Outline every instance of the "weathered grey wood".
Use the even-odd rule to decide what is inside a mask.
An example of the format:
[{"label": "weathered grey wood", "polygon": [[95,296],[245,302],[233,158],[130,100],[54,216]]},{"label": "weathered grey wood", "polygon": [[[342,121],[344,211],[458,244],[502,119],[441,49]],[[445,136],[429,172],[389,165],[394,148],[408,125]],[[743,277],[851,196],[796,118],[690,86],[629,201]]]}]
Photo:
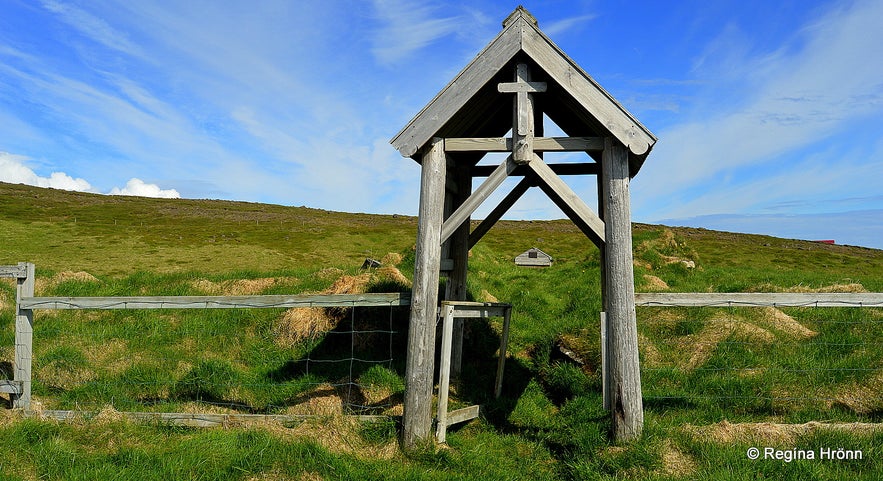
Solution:
[{"label": "weathered grey wood", "polygon": [[511,305],[506,303],[492,303],[468,301],[446,301],[446,303],[455,307],[453,317],[469,318],[503,317],[508,310],[511,309]]},{"label": "weathered grey wood", "polygon": [[18,395],[22,393],[22,384],[20,381],[6,380],[0,380],[0,392],[5,393],[14,394]]},{"label": "weathered grey wood", "polygon": [[[599,164],[592,162],[587,163],[571,163],[547,164],[552,171],[558,175],[596,175],[600,172]],[[488,165],[477,165],[471,169],[472,177],[486,177],[492,173],[496,166]],[[519,166],[508,175],[513,176],[525,176],[532,175],[530,169],[525,166]]]},{"label": "weathered grey wood", "polygon": [[510,154],[505,161],[501,163],[489,177],[469,196],[443,224],[441,230],[441,242],[446,241],[453,233],[458,228],[464,223],[481,204],[485,200],[498,188],[508,176],[516,167]]},{"label": "weathered grey wood", "polygon": [[512,138],[495,137],[491,138],[445,138],[445,152],[511,152]]},{"label": "weathered grey wood", "polygon": [[[525,77],[519,76],[519,79],[525,81],[517,81],[513,83],[502,83],[498,85],[498,91],[501,93],[532,93],[545,92],[547,89],[547,82],[534,82],[528,81]],[[519,64],[519,68],[522,65],[526,67],[526,64]]]},{"label": "weathered grey wood", "polygon": [[523,28],[522,48],[556,83],[566,91],[613,136],[632,153],[639,157],[647,154],[657,139],[635,118],[629,113],[608,93],[536,27]]},{"label": "weathered grey wood", "polygon": [[607,332],[608,330],[606,312],[602,311],[600,315],[601,363],[602,393],[602,404],[604,409],[609,411],[611,403],[610,398],[610,391],[609,387],[610,371],[608,340]]},{"label": "weathered grey wood", "polygon": [[552,265],[553,260],[550,255],[537,248],[532,248],[515,257],[514,261],[516,265],[532,267],[547,267]]},{"label": "weathered grey wood", "polygon": [[403,157],[411,157],[434,136],[438,133],[442,126],[468,102],[520,49],[520,30],[514,26],[505,29],[484,49],[428,104],[390,141]]},{"label": "weathered grey wood", "polygon": [[360,307],[405,306],[410,304],[410,296],[406,293],[366,293],[362,294],[271,295],[233,296],[145,296],[101,297],[24,297],[20,299],[22,309],[50,309],[54,310],[73,309],[97,309],[101,310],[120,309],[231,309],[254,308],[330,307]]},{"label": "weathered grey wood", "polygon": [[447,414],[447,425],[449,426],[471,420],[477,418],[480,413],[480,406],[478,405],[471,406],[452,411]]},{"label": "weathered grey wood", "polygon": [[35,284],[35,268],[33,263],[19,263],[18,266],[25,271],[25,277],[17,277],[16,300],[15,340],[14,381],[20,384],[20,392],[11,394],[13,407],[19,409],[30,410],[32,381],[33,326],[33,311],[22,305],[22,299],[33,296]]},{"label": "weathered grey wood", "polygon": [[469,235],[468,244],[469,248],[473,247],[502,217],[532,185],[532,181],[527,178],[523,178],[513,189],[488,215],[488,216],[479,223],[472,231]]},{"label": "weathered grey wood", "polygon": [[540,186],[565,213],[598,245],[605,237],[605,224],[580,197],[549,168],[539,157],[535,156],[534,161],[528,164],[533,171],[541,181]]},{"label": "weathered grey wood", "polygon": [[635,293],[635,306],[652,307],[763,307],[767,306],[782,307],[883,307],[883,293],[676,293],[657,292],[653,293]]},{"label": "weathered grey wood", "polygon": [[[603,150],[603,137],[534,137],[533,148],[535,152],[599,152]],[[493,138],[445,138],[445,152],[469,152],[473,151],[484,152],[510,152],[512,148],[512,138],[497,137]]]},{"label": "weathered grey wood", "polygon": [[501,335],[501,343],[499,349],[498,367],[497,368],[495,388],[495,398],[499,398],[502,392],[502,387],[507,353],[509,338],[509,334],[511,315],[511,308],[507,308],[503,314],[503,327]]},{"label": "weathered grey wood", "polygon": [[[114,412],[114,416],[118,416],[139,422],[154,422],[172,425],[195,427],[209,427],[274,423],[295,423],[320,417],[316,415],[278,415],[244,414],[178,413],[148,412]],[[55,410],[41,410],[30,415],[42,419],[50,419],[60,421],[77,421],[94,418],[100,415],[100,412],[89,411]],[[354,415],[346,417],[368,422],[372,421],[387,420],[390,416],[368,415]]]},{"label": "weathered grey wood", "polygon": [[27,275],[27,271],[25,267],[21,264],[13,266],[9,265],[0,266],[0,278],[25,278]]},{"label": "weathered grey wood", "polygon": [[607,317],[611,367],[609,383],[610,401],[614,437],[618,442],[634,440],[640,436],[643,425],[643,411],[637,335],[633,272],[632,241],[630,210],[628,153],[618,140],[611,137],[606,139],[602,160],[602,174],[604,190],[604,203],[606,240],[605,244],[607,285]]},{"label": "weathered grey wood", "polygon": [[[465,301],[467,297],[467,284],[469,253],[470,218],[467,218],[453,234],[450,240],[451,253],[454,263],[453,268],[450,273],[446,287],[445,300]],[[451,378],[456,380],[460,377],[463,355],[464,321],[458,317],[454,322],[452,343],[451,362]],[[472,180],[469,164],[457,166],[454,171],[458,188],[458,192],[456,201],[459,206],[472,194]]]},{"label": "weathered grey wood", "polygon": [[535,118],[533,97],[529,94],[539,92],[545,92],[547,88],[546,82],[531,82],[529,66],[523,62],[516,65],[515,83],[502,83],[498,85],[498,91],[502,93],[517,93],[513,101],[512,156],[515,163],[520,164],[529,163],[533,158],[533,139],[535,135],[534,122]]},{"label": "weathered grey wood", "polygon": [[[602,403],[605,410],[610,410],[610,395],[609,382],[611,369],[610,354],[610,342],[607,335],[608,327],[606,312],[608,308],[607,284],[606,259],[606,249],[603,242],[598,247],[601,261],[599,266],[601,303],[602,310],[601,315],[601,336],[602,356],[601,360],[602,380]],[[596,179],[597,183],[598,213],[600,218],[606,219],[604,194],[605,190],[602,176],[598,175]]]},{"label": "weathered grey wood", "polygon": [[440,313],[442,325],[442,332],[439,374],[439,391],[437,405],[436,437],[439,443],[444,443],[446,439],[446,431],[448,426],[477,417],[478,407],[474,406],[449,413],[447,410],[448,406],[451,374],[451,361],[454,321],[459,318],[473,318],[504,317],[503,332],[501,338],[500,355],[495,386],[495,394],[498,398],[501,390],[508,341],[511,310],[511,305],[499,303],[486,303],[463,301],[452,301],[446,300],[441,302]]},{"label": "weathered grey wood", "polygon": [[406,449],[414,449],[420,441],[429,439],[431,427],[431,405],[434,372],[435,339],[441,242],[441,232],[446,172],[446,162],[442,139],[435,138],[423,155],[421,166],[421,187],[413,283],[407,347],[405,396],[403,410],[403,444]]},{"label": "weathered grey wood", "polygon": [[453,305],[443,302],[440,311],[440,316],[442,319],[442,335],[440,359],[439,378],[439,391],[437,403],[437,413],[436,436],[439,443],[444,443],[446,440],[446,430],[448,426],[447,420],[451,361],[451,349],[454,319],[453,314],[455,309]]}]

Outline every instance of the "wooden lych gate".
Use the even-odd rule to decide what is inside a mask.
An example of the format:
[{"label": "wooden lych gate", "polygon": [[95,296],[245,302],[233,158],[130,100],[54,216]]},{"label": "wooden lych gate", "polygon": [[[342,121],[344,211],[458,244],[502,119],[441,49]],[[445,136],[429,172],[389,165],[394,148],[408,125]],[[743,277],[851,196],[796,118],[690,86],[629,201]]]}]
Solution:
[{"label": "wooden lych gate", "polygon": [[[657,139],[540,30],[535,18],[520,6],[503,23],[503,31],[390,141],[403,156],[412,158],[422,166],[415,267],[408,343],[403,442],[407,448],[430,436],[439,273],[448,277],[444,300],[465,300],[468,251],[530,187],[537,186],[602,250],[602,300],[607,320],[605,405],[611,409],[614,435],[618,441],[639,437],[643,422],[634,295],[629,180],[637,173]],[[470,216],[483,201],[511,175],[523,178],[490,214],[470,232]],[[559,176],[595,174],[598,179],[598,214],[593,211]],[[543,152],[587,152],[590,162],[549,164],[543,160]],[[454,328],[451,369],[456,376],[462,359],[462,328]],[[560,128],[568,137],[544,137],[543,113]],[[476,165],[485,155],[494,151],[509,154],[498,166]],[[472,185],[475,177],[487,178],[473,192]]]}]

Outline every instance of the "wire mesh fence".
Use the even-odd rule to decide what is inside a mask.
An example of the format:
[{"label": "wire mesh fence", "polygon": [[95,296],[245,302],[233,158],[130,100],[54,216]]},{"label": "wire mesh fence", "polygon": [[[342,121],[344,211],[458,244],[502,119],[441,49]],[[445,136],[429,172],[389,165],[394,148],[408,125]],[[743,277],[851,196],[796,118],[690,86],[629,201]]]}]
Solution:
[{"label": "wire mesh fence", "polygon": [[[305,295],[86,297],[35,297],[16,294],[14,353],[6,348],[1,368],[9,376],[18,364],[29,364],[27,392],[34,397],[27,407],[49,410],[95,411],[110,408],[120,411],[197,413],[201,412],[285,415],[346,414],[397,415],[401,411],[404,334],[409,298],[401,293]],[[24,382],[16,373],[10,398],[21,397]],[[9,326],[11,319],[3,316],[3,325]]]},{"label": "wire mesh fence", "polygon": [[874,417],[883,411],[883,307],[848,308],[781,307],[781,303],[771,301],[765,304],[752,302],[751,307],[721,307],[716,303],[711,307],[643,307],[638,309],[642,378],[645,402],[671,408],[701,406],[730,415],[776,414],[795,415],[838,411]]}]

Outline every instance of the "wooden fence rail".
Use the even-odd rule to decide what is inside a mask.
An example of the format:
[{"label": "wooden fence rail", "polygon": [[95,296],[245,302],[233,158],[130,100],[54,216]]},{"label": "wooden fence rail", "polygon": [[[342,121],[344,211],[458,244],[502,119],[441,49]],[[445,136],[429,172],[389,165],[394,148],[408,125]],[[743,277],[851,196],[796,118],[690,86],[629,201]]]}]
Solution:
[{"label": "wooden fence rail", "polygon": [[635,305],[641,307],[795,307],[883,307],[883,293],[635,293]]},{"label": "wooden fence rail", "polygon": [[0,392],[10,393],[14,407],[29,411],[31,398],[33,337],[33,310],[84,309],[226,309],[330,307],[389,307],[410,305],[410,293],[376,293],[315,295],[311,294],[293,295],[209,296],[143,296],[119,297],[34,297],[34,263],[20,263],[15,266],[0,266],[0,277],[15,278],[17,282],[16,301],[15,367],[13,380],[0,380]]},{"label": "wooden fence rail", "polygon": [[294,295],[209,296],[144,296],[122,297],[23,297],[20,301],[20,308],[27,309],[96,309],[102,310],[113,309],[221,309],[317,307],[371,307],[404,306],[410,305],[410,295],[406,293],[369,293],[364,294]]}]

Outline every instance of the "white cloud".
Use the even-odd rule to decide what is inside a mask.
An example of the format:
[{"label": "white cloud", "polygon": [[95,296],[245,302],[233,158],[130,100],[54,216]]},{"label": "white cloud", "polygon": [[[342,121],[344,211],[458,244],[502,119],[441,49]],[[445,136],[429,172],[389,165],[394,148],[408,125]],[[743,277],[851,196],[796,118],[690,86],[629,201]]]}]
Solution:
[{"label": "white cloud", "polygon": [[132,178],[127,182],[126,186],[122,189],[115,187],[108,193],[111,195],[138,196],[144,197],[165,198],[180,198],[180,194],[174,189],[161,189],[157,184],[148,184],[137,178]]},{"label": "white cloud", "polygon": [[[75,178],[63,172],[52,172],[47,178],[37,174],[25,164],[29,157],[4,152],[0,152],[0,181],[9,183],[29,185],[39,187],[74,191],[98,193],[89,182],[81,178]],[[163,189],[155,184],[148,184],[137,178],[132,178],[127,183],[125,187],[121,189],[117,187],[111,188],[110,195],[124,195],[163,198],[181,198],[179,192],[174,189]]]},{"label": "white cloud", "polygon": [[74,178],[62,172],[52,172],[49,177],[42,177],[38,175],[29,167],[24,164],[29,159],[24,156],[0,152],[0,181],[11,183],[25,184],[39,187],[78,191],[92,191],[92,186],[85,180],[81,178]]},{"label": "white cloud", "polygon": [[456,31],[461,22],[459,17],[438,17],[432,7],[416,5],[412,2],[404,0],[375,0],[374,5],[377,15],[384,27],[374,32],[372,52],[381,64],[388,65],[396,63],[406,58],[412,53],[424,47],[434,41]]}]

